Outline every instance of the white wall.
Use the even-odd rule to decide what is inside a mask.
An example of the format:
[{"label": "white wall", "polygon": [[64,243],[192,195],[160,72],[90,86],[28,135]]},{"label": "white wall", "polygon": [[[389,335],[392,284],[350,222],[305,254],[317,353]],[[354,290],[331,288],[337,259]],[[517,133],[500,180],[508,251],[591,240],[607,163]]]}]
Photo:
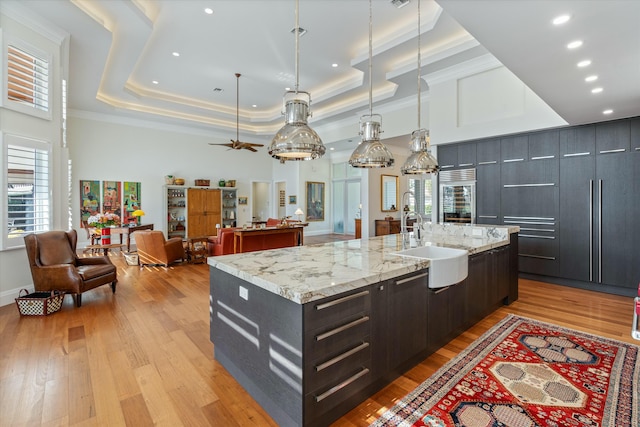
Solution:
[{"label": "white wall", "polygon": [[[50,142],[54,164],[51,172],[53,185],[52,198],[52,227],[65,227],[68,223],[68,208],[66,202],[68,196],[65,185],[67,149],[63,148],[61,128],[62,118],[61,105],[62,79],[66,78],[68,42],[68,36],[57,29],[46,29],[42,22],[34,20],[29,22],[38,26],[36,31],[21,23],[21,15],[12,10],[8,5],[0,5],[0,39],[6,41],[13,36],[37,49],[51,55],[49,67],[50,79],[50,101],[51,120],[34,117],[0,107],[0,135],[9,134]],[[25,248],[18,248],[0,251],[0,305],[14,304],[20,288],[33,290],[32,281]],[[4,174],[0,174],[0,186],[6,189],[7,185],[4,179]],[[6,225],[5,212],[0,216]],[[4,163],[4,155],[0,158]],[[4,199],[2,209],[5,210]],[[0,75],[4,77],[4,70]]]},{"label": "white wall", "polygon": [[567,123],[512,73],[488,54],[486,57],[462,66],[454,67],[426,76],[430,91],[430,103],[429,116],[431,143],[435,145],[446,143],[566,125]]}]

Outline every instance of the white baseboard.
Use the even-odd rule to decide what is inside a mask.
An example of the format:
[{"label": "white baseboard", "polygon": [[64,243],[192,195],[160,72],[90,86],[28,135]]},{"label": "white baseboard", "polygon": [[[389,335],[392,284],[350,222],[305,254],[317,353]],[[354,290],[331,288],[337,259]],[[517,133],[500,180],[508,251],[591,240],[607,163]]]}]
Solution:
[{"label": "white baseboard", "polygon": [[4,291],[0,293],[0,307],[5,306],[11,304],[15,304],[15,298],[17,298],[21,289],[26,289],[30,293],[34,292],[34,288],[32,284],[30,285]]}]

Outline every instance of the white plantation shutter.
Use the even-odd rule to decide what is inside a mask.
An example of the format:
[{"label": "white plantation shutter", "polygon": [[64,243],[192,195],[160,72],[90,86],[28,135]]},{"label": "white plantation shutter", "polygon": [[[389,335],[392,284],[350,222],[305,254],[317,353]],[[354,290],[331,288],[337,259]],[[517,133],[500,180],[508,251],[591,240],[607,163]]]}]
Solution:
[{"label": "white plantation shutter", "polygon": [[7,223],[3,237],[4,247],[23,246],[23,236],[28,233],[48,231],[51,225],[50,157],[49,144],[44,142],[12,135],[5,135],[4,155],[6,172],[6,196],[3,202]]},{"label": "white plantation shutter", "polygon": [[4,106],[24,113],[44,118],[50,118],[49,92],[50,88],[49,71],[49,61],[44,54],[30,52],[25,48],[19,47],[9,42],[6,46],[6,69],[4,87]]}]

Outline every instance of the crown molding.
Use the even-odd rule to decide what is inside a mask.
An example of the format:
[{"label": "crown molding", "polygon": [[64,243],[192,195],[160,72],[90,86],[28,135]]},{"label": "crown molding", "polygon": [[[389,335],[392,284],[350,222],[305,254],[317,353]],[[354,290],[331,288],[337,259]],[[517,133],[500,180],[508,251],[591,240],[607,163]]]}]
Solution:
[{"label": "crown molding", "polygon": [[23,6],[20,1],[10,0],[3,0],[0,3],[0,13],[1,13],[57,44],[62,45],[65,39],[69,38],[70,34],[47,21],[39,15],[35,14],[29,9]]}]

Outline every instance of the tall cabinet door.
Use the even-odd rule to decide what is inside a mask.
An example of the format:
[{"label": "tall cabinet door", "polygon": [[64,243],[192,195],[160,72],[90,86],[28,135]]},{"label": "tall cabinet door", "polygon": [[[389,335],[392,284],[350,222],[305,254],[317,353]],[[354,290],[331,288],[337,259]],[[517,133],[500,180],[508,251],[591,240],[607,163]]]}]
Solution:
[{"label": "tall cabinet door", "polygon": [[218,189],[205,189],[189,188],[187,200],[188,208],[188,228],[187,233],[189,237],[212,235],[216,233],[216,224],[221,224],[221,191]]},{"label": "tall cabinet door", "polygon": [[633,176],[633,153],[623,152],[615,152],[596,156],[597,201],[596,218],[596,233],[598,277],[595,281],[604,284],[632,288],[637,287],[637,283],[632,283],[632,265],[640,262],[637,255],[635,261],[628,258],[638,253],[637,242],[633,242],[632,231],[637,225],[637,218],[630,214],[634,203],[638,195],[633,193],[634,184],[629,181]]},{"label": "tall cabinet door", "polygon": [[594,263],[593,256],[595,200],[595,156],[586,154],[581,156],[568,156],[560,159],[560,191],[559,206],[560,266],[559,276],[566,278],[585,281],[594,281]]}]

